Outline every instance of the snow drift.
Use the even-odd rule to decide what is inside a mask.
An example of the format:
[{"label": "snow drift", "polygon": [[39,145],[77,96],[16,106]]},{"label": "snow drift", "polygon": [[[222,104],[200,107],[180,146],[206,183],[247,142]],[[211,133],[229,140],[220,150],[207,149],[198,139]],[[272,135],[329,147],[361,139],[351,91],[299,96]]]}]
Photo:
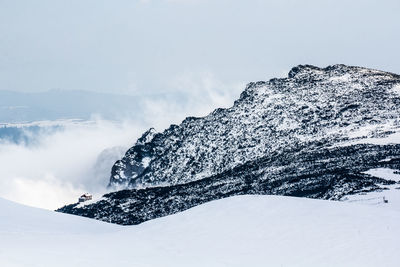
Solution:
[{"label": "snow drift", "polygon": [[400,231],[398,224],[400,220],[400,212],[384,206],[371,206],[342,202],[275,196],[239,196],[207,203],[177,214],[157,219],[135,226],[119,226],[81,217],[27,207],[4,200],[0,200],[0,265],[9,267],[18,266],[108,266],[258,266],[398,266],[398,258]]}]

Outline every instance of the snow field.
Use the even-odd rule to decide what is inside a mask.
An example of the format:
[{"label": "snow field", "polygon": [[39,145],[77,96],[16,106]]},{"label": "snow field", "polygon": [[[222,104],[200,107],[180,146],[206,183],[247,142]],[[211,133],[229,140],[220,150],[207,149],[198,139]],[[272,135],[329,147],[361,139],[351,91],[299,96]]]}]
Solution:
[{"label": "snow field", "polygon": [[181,213],[157,219],[135,226],[119,226],[79,217],[24,206],[4,200],[0,200],[0,266],[19,266],[120,266],[124,265],[133,266],[398,266],[398,258],[400,231],[398,224],[400,220],[400,211],[391,209],[352,203],[274,196],[237,196],[204,204]]}]

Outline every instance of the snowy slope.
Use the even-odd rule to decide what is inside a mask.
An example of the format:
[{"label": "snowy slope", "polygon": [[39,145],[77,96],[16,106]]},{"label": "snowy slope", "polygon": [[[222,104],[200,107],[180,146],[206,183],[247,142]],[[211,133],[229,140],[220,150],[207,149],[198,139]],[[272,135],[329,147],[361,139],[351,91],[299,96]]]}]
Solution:
[{"label": "snowy slope", "polygon": [[177,214],[153,220],[134,226],[118,226],[76,216],[47,211],[23,206],[0,199],[0,266],[98,266],[284,266],[399,266],[400,232],[398,225],[400,214],[398,210],[352,203],[277,196],[237,196],[204,204]]}]

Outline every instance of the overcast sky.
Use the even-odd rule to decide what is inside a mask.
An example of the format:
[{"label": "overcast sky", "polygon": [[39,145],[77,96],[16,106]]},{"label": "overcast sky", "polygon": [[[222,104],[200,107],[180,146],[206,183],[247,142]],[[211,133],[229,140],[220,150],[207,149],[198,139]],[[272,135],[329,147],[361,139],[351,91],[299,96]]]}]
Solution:
[{"label": "overcast sky", "polygon": [[[54,89],[90,91],[142,95],[137,116],[144,119],[119,125],[99,120],[89,128],[84,124],[51,134],[44,133],[38,137],[37,146],[14,145],[0,139],[0,160],[6,168],[0,168],[0,196],[31,205],[54,208],[73,201],[86,190],[99,195],[108,181],[107,172],[93,180],[93,169],[97,170],[96,159],[103,149],[115,146],[129,147],[144,130],[151,126],[161,131],[172,123],[179,123],[187,116],[204,116],[214,108],[229,106],[248,82],[286,76],[291,67],[300,64],[311,64],[322,66],[339,63],[358,65],[400,73],[400,0],[337,0],[333,1],[311,0],[272,0],[268,1],[248,0],[239,1],[229,0],[113,0],[0,0],[0,90],[36,92]],[[56,105],[54,98],[39,98]],[[7,101],[3,105],[18,105]],[[86,105],[80,101],[74,105]],[[156,97],[147,94],[161,94]]]},{"label": "overcast sky", "polygon": [[42,91],[51,89],[82,90],[136,94],[167,92],[178,90],[190,93],[193,87],[200,89],[205,86],[211,91],[213,87],[234,88],[247,82],[285,76],[289,69],[298,64],[311,64],[322,66],[338,63],[358,65],[400,73],[400,0],[329,1],[313,0],[304,1],[284,0],[259,1],[255,0],[238,1],[218,0],[149,0],[145,1],[125,0],[112,1],[90,0],[25,0],[0,0],[0,90],[27,91]]}]

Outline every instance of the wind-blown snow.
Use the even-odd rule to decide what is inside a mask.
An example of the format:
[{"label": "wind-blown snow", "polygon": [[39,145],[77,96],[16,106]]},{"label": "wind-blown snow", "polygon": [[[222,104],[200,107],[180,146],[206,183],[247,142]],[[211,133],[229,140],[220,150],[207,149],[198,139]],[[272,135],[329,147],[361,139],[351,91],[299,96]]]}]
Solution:
[{"label": "wind-blown snow", "polygon": [[204,204],[181,213],[157,219],[135,226],[123,227],[75,216],[31,208],[0,199],[0,265],[9,267],[18,266],[158,266],[362,266],[398,266],[398,258],[400,231],[398,224],[400,220],[400,212],[375,206],[368,206],[351,203],[273,196],[238,196]]}]

